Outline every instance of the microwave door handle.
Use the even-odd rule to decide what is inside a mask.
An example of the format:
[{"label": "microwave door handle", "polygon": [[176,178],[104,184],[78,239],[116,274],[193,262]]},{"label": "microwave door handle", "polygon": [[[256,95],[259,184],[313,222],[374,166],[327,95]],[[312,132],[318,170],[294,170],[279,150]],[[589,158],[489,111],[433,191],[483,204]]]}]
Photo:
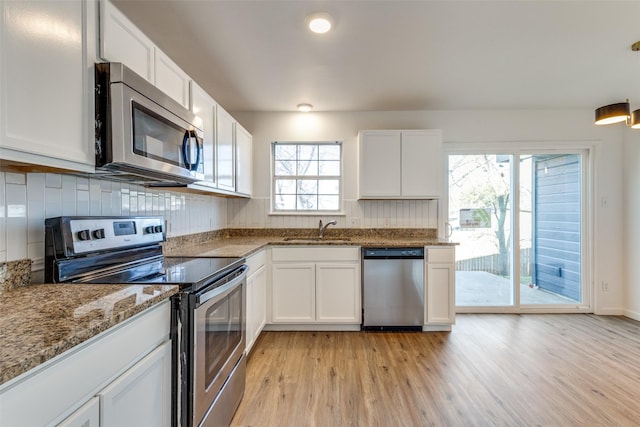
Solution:
[{"label": "microwave door handle", "polygon": [[[188,170],[193,171],[197,170],[197,168],[200,162],[201,151],[201,147],[196,134],[193,130],[186,130],[183,138],[182,151],[183,160],[185,165]],[[195,162],[192,162],[191,150],[192,138],[194,139],[195,145],[196,157]]]}]

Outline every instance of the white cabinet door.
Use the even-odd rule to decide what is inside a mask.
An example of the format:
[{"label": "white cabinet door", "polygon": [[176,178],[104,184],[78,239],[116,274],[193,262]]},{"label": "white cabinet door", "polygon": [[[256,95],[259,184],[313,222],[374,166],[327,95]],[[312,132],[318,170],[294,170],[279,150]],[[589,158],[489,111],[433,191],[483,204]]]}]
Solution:
[{"label": "white cabinet door", "polygon": [[443,161],[441,148],[442,144],[441,130],[422,130],[420,131],[402,131],[402,158],[401,193],[402,197],[423,198],[436,198],[440,196],[441,166]]},{"label": "white cabinet door", "polygon": [[255,325],[254,326],[255,333],[254,340],[257,339],[267,322],[267,285],[268,281],[267,274],[267,267],[263,266],[261,270],[255,274],[254,281],[254,287],[253,304],[252,308],[254,316]]},{"label": "white cabinet door", "polygon": [[400,131],[362,131],[358,136],[359,159],[359,177],[358,184],[359,198],[393,197],[401,194],[401,136]]},{"label": "white cabinet door", "polygon": [[154,350],[99,393],[101,409],[101,427],[120,427],[124,426],[149,427],[169,427],[171,423],[171,342],[169,341]]},{"label": "white cabinet door", "polygon": [[272,321],[275,323],[310,323],[315,322],[315,264],[311,263],[274,263],[272,266]]},{"label": "white cabinet door", "polygon": [[58,425],[56,427],[100,427],[99,397],[94,397],[82,406]]},{"label": "white cabinet door", "polygon": [[100,0],[100,55],[103,60],[113,62],[120,62],[153,84],[155,83],[154,65],[155,47],[154,43],[108,0]]},{"label": "white cabinet door", "polygon": [[247,329],[246,349],[247,353],[250,351],[263,328],[266,322],[266,266],[262,265],[247,278]]},{"label": "white cabinet door", "polygon": [[252,190],[252,135],[237,123],[235,125],[236,161],[236,192],[243,195],[251,196]]},{"label": "white cabinet door", "polygon": [[217,169],[217,184],[218,188],[229,191],[235,191],[235,172],[234,168],[235,160],[234,137],[234,118],[219,105],[216,108],[216,137],[217,151],[216,155]]},{"label": "white cabinet door", "polygon": [[425,314],[426,324],[453,324],[455,320],[455,250],[452,246],[443,248],[426,248],[426,278],[425,282],[426,290]]},{"label": "white cabinet door", "polygon": [[304,324],[308,323],[353,325],[361,323],[361,296],[359,247],[292,247],[273,248],[271,253],[272,257],[272,323]]},{"label": "white cabinet door", "polygon": [[203,149],[203,160],[204,174],[205,178],[203,184],[213,187],[216,185],[216,164],[215,125],[216,103],[204,90],[193,81],[191,81],[191,94],[190,98],[191,102],[191,111],[201,119],[204,134]]},{"label": "white cabinet door", "polygon": [[316,268],[316,305],[317,321],[324,323],[361,323],[361,309],[359,263],[317,263]]},{"label": "white cabinet door", "polygon": [[95,59],[95,50],[90,47],[95,38],[88,32],[95,30],[95,23],[88,21],[87,13],[94,11],[94,3],[81,0],[66,1],[0,1],[0,38],[2,42],[0,59],[0,159],[29,163],[50,167],[89,172],[94,171],[94,147],[91,136],[93,131],[93,63]]},{"label": "white cabinet door", "polygon": [[358,186],[360,199],[425,199],[436,198],[440,196],[442,153],[442,135],[440,130],[381,130],[379,131],[361,131],[358,138],[359,158],[359,175]]},{"label": "white cabinet door", "polygon": [[155,86],[182,105],[186,108],[190,108],[189,95],[190,77],[162,51],[156,47],[155,50]]}]

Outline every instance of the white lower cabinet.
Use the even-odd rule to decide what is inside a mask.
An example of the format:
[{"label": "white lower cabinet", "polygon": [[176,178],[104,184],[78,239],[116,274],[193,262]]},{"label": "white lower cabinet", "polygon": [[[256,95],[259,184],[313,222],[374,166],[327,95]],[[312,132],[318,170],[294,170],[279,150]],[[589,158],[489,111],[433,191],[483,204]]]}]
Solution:
[{"label": "white lower cabinet", "polygon": [[246,352],[249,353],[259,335],[265,326],[267,317],[267,277],[266,250],[263,250],[247,258],[247,264],[249,268],[247,279],[246,338]]},{"label": "white lower cabinet", "polygon": [[14,380],[0,387],[0,426],[39,427],[44,426],[85,427],[104,426],[145,426],[162,427],[171,425],[171,352],[170,329],[171,307],[167,300],[75,347]]},{"label": "white lower cabinet", "polygon": [[455,248],[452,246],[425,247],[425,287],[425,330],[450,330],[451,325],[455,322]]},{"label": "white lower cabinet", "polygon": [[271,321],[275,324],[328,324],[361,325],[361,297],[359,248],[345,247],[324,248],[312,247],[303,248],[297,247],[272,248],[272,312]]},{"label": "white lower cabinet", "polygon": [[311,323],[316,321],[315,308],[315,263],[273,263],[272,265],[272,321],[275,323]]},{"label": "white lower cabinet", "polygon": [[170,426],[171,422],[171,342],[165,342],[140,361],[99,393],[101,414],[101,427],[119,427],[129,425],[139,427],[153,427]]},{"label": "white lower cabinet", "polygon": [[358,261],[349,263],[317,263],[315,272],[316,282],[316,321],[326,323],[361,323],[360,305],[360,265]]},{"label": "white lower cabinet", "polygon": [[97,396],[92,398],[70,416],[60,423],[57,427],[96,427],[100,426],[100,400]]}]

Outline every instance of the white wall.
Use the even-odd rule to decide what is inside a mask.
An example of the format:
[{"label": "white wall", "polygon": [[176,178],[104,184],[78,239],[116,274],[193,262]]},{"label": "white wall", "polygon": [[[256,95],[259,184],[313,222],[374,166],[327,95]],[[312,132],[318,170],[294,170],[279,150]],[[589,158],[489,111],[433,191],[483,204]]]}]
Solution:
[{"label": "white wall", "polygon": [[638,218],[640,211],[640,133],[636,130],[627,130],[625,134],[624,151],[624,184],[623,188],[624,202],[624,255],[624,275],[626,284],[624,296],[625,315],[640,321],[640,222]]},{"label": "white wall", "polygon": [[[268,217],[268,201],[270,190],[270,143],[275,140],[285,141],[308,140],[340,140],[344,142],[344,195],[348,212],[342,223],[349,227],[352,218],[363,215],[363,210],[369,209],[368,223],[391,227],[401,222],[414,222],[412,226],[438,224],[436,202],[429,202],[419,211],[426,217],[409,220],[405,210],[413,207],[395,207],[395,214],[385,218],[384,202],[357,202],[356,139],[358,131],[364,129],[405,129],[428,128],[442,129],[446,149],[449,143],[481,144],[486,147],[492,144],[512,144],[534,148],[590,147],[592,151],[593,183],[590,204],[593,228],[593,265],[588,265],[592,272],[594,308],[598,314],[620,314],[624,313],[623,296],[625,292],[622,257],[623,242],[622,145],[622,130],[619,126],[601,127],[593,126],[593,110],[511,110],[507,111],[434,111],[331,113],[232,113],[252,133],[254,146],[254,201],[231,201],[228,206],[228,223],[240,226],[255,224],[267,224],[285,227],[300,224],[317,224],[317,217]],[[640,293],[638,291],[636,308],[640,310]],[[602,282],[608,283],[608,291],[603,290]],[[253,209],[253,205],[260,205],[260,210]]]},{"label": "white wall", "polygon": [[226,199],[222,198],[177,192],[172,192],[165,189],[150,189],[137,185],[67,175],[32,173],[0,173],[0,263],[28,258],[34,261],[34,271],[42,268],[44,253],[44,221],[47,217],[82,215],[154,215],[163,216],[168,222],[168,230],[166,234],[170,237],[225,228],[227,220],[226,215]]},{"label": "white wall", "polygon": [[[339,227],[382,228],[402,227],[407,228],[437,228],[438,201],[357,201],[357,132],[362,129],[407,128],[407,129],[425,127],[415,119],[425,113],[234,113],[234,117],[253,134],[253,160],[254,164],[253,197],[251,201],[235,200],[229,201],[228,216],[230,227],[244,227],[305,228],[317,226],[319,218],[336,219]],[[328,215],[270,215],[270,145],[271,141],[343,141],[343,184],[344,216]]]}]

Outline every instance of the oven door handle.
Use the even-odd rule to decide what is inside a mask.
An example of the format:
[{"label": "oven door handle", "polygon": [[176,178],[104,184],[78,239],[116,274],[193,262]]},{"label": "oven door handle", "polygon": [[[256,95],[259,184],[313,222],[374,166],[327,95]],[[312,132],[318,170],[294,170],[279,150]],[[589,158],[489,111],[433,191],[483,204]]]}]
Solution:
[{"label": "oven door handle", "polygon": [[230,293],[245,279],[248,268],[245,264],[239,268],[227,278],[228,282],[222,285],[208,291],[206,291],[196,296],[196,303],[195,308],[199,307],[203,304],[212,299],[221,299]]}]

